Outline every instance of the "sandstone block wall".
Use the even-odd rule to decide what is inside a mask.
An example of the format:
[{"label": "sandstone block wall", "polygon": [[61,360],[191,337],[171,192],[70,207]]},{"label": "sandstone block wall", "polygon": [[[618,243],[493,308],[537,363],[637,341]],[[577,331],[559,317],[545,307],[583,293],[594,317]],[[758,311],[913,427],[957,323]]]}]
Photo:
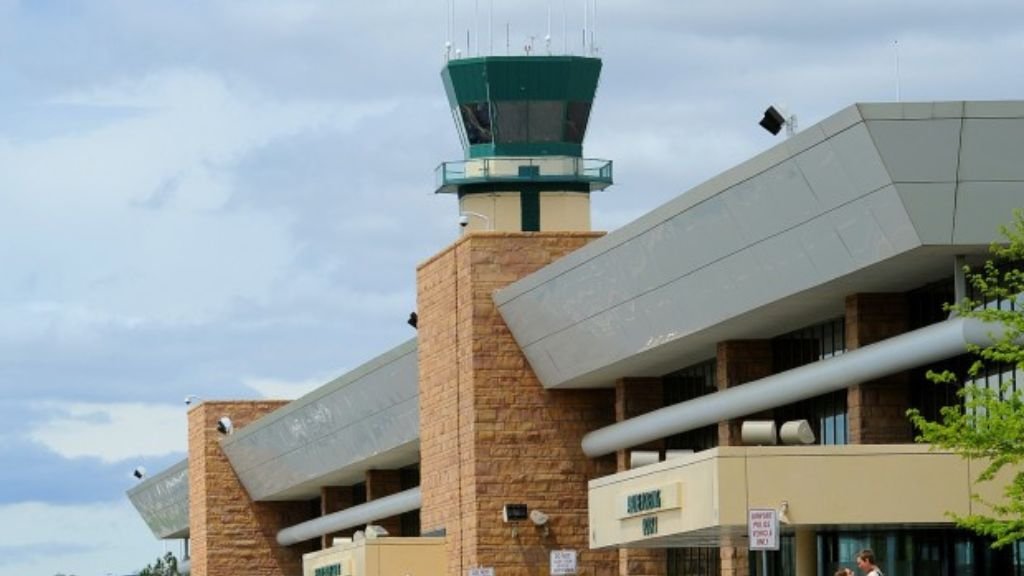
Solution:
[{"label": "sandstone block wall", "polygon": [[[494,304],[492,292],[583,246],[599,233],[542,232],[538,233],[483,233],[467,235],[418,268],[418,287],[421,449],[422,531],[444,530],[449,538],[448,574],[463,575],[473,566],[491,566],[504,576],[548,575],[549,554],[552,549],[577,549],[580,573],[610,576],[619,573],[616,551],[589,551],[587,520],[587,480],[616,471],[613,458],[590,460],[579,447],[583,434],[613,421],[613,390],[547,391],[540,385]],[[549,514],[550,520],[545,530],[525,521],[514,530],[502,522],[501,511],[505,503],[522,503]]]},{"label": "sandstone block wall", "polygon": [[[906,416],[910,403],[910,375],[908,371],[849,387],[847,395],[849,431],[851,444],[873,444],[908,443],[913,441],[913,429]],[[846,346],[849,351],[909,331],[909,316],[906,296],[902,294],[854,294],[846,297]]]},{"label": "sandstone block wall", "polygon": [[279,401],[231,402],[205,401],[188,412],[189,458],[189,514],[191,545],[191,575],[196,576],[220,576],[242,572],[251,576],[301,576],[301,553],[312,551],[319,542],[314,540],[309,543],[286,548],[277,545],[276,534],[280,529],[310,519],[316,515],[315,502],[285,502],[265,503],[251,501],[219,445],[222,436],[216,429],[218,418],[229,416],[237,429],[286,404]]}]

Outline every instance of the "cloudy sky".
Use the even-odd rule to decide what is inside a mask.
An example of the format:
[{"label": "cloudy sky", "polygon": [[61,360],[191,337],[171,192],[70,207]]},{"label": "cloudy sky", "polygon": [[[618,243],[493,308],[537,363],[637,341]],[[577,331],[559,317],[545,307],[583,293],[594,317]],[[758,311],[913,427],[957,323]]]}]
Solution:
[{"label": "cloudy sky", "polygon": [[[415,265],[456,239],[456,199],[432,194],[435,166],[462,156],[440,82],[449,0],[205,0],[0,0],[0,576],[119,575],[138,570],[164,551],[127,502],[135,465],[158,471],[185,457],[185,395],[209,399],[295,397],[414,336],[404,320],[415,305]],[[594,228],[612,230],[778,141],[755,125],[768,103],[784,104],[806,127],[854,102],[902,100],[1012,99],[1024,97],[1024,4],[1017,0],[880,0],[684,2],[677,0],[602,0],[598,6],[596,42],[605,67],[586,143],[586,156],[614,160],[617,184],[593,199]],[[581,52],[582,0],[455,1],[455,44],[465,54],[488,49],[492,5],[496,51],[517,54],[530,42],[542,54],[550,9],[554,51]],[[479,40],[466,47],[466,28],[476,28]]]}]

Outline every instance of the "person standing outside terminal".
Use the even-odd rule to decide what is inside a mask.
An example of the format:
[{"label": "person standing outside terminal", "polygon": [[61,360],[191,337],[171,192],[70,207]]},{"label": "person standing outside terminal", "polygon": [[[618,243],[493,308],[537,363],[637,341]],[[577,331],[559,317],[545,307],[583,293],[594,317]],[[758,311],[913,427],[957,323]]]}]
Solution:
[{"label": "person standing outside terminal", "polygon": [[[862,549],[855,557],[858,568],[863,571],[865,576],[885,576],[876,564],[874,553],[871,549]],[[835,573],[835,576],[855,576],[854,572],[848,568],[842,568]]]},{"label": "person standing outside terminal", "polygon": [[859,569],[867,576],[884,576],[882,572],[877,566],[874,553],[871,549],[862,549],[856,556],[856,562]]}]

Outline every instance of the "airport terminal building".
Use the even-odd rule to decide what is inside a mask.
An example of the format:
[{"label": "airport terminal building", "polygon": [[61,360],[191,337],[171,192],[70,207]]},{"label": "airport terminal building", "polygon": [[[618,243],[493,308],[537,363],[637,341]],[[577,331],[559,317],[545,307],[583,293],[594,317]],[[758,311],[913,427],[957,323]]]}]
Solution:
[{"label": "airport terminal building", "polygon": [[[934,419],[940,407],[956,402],[955,387],[928,383],[925,369],[963,364],[967,345],[986,343],[987,332],[969,319],[949,318],[941,306],[966,294],[961,265],[983,261],[1015,208],[1024,206],[1024,101],[853,104],[609,234],[590,231],[589,194],[612,184],[612,162],[584,158],[582,145],[602,63],[593,57],[531,56],[451,60],[441,75],[466,156],[438,168],[437,192],[456,195],[465,233],[417,268],[416,336],[295,401],[205,401],[189,409],[188,459],[139,483],[128,495],[157,538],[188,540],[187,569],[195,576],[538,575],[829,575],[862,547],[874,548],[887,575],[1024,574],[1024,544],[992,551],[985,541],[954,527],[947,512],[969,513],[980,505],[969,497],[979,464],[916,444],[905,411],[914,407]],[[768,514],[767,539],[750,539],[753,512]]]}]

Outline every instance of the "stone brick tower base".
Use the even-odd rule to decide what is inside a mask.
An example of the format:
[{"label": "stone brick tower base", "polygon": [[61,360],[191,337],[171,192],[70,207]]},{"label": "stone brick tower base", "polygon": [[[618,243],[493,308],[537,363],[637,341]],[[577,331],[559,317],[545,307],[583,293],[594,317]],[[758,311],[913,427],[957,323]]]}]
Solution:
[{"label": "stone brick tower base", "polygon": [[[539,384],[493,302],[494,291],[581,247],[599,233],[541,232],[537,233],[475,233],[467,235],[418,268],[418,291],[421,448],[422,530],[426,533],[443,530],[448,538],[448,575],[461,576],[474,566],[492,567],[503,576],[548,575],[550,550],[577,550],[579,574],[610,576],[619,573],[617,552],[588,550],[587,480],[616,471],[613,457],[592,461],[583,454],[580,443],[585,432],[614,422],[612,390],[547,391]],[[514,526],[502,522],[502,506],[508,503],[526,504],[531,510],[543,510],[550,518],[547,527],[537,527],[527,521]]]},{"label": "stone brick tower base", "polygon": [[219,441],[223,436],[216,430],[219,417],[228,416],[237,429],[288,403],[281,401],[229,402],[206,401],[188,412],[189,464],[189,512],[192,576],[220,576],[243,573],[250,576],[298,576],[302,574],[301,555],[317,548],[318,540],[290,547],[280,547],[276,541],[276,534],[281,529],[315,517],[318,510],[316,501],[306,502],[255,502],[250,499],[222,450]]}]

